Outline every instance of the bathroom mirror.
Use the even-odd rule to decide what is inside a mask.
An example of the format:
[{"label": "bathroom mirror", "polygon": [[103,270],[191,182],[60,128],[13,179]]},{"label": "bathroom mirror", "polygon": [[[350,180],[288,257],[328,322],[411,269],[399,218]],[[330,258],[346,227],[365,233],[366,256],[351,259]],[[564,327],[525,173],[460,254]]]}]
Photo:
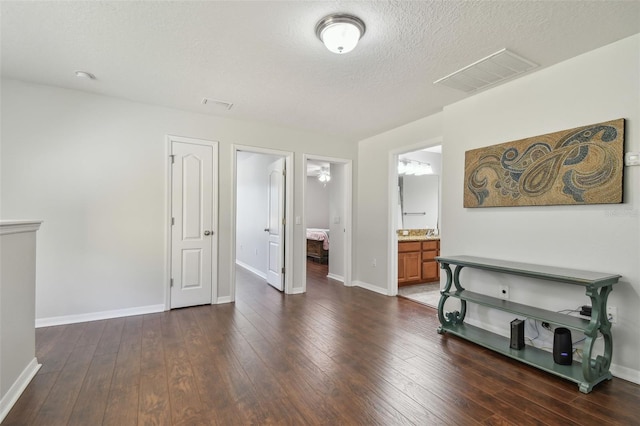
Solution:
[{"label": "bathroom mirror", "polygon": [[417,176],[409,175],[399,177],[400,205],[399,229],[423,229],[428,228],[437,229],[439,226],[439,220],[438,216],[439,208],[439,176],[434,174]]}]

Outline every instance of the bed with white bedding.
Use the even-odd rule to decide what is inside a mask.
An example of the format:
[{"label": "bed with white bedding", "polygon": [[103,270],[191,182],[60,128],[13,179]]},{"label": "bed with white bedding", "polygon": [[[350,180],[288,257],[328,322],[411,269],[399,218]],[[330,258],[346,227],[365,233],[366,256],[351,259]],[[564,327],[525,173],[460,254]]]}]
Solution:
[{"label": "bed with white bedding", "polygon": [[307,257],[315,261],[322,263],[328,263],[329,243],[329,229],[311,228],[307,228],[306,234],[307,242]]}]

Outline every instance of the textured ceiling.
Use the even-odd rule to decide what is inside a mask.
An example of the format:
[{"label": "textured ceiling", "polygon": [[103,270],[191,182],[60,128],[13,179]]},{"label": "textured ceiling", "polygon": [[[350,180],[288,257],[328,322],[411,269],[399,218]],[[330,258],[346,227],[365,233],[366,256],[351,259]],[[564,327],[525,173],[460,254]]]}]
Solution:
[{"label": "textured ceiling", "polygon": [[[469,95],[432,84],[435,80],[505,47],[544,67],[640,32],[640,1],[485,1],[475,2],[441,1],[337,2],[331,1],[99,2],[1,2],[1,35],[2,77],[104,94],[153,104],[233,118],[260,121],[332,135],[356,141],[431,114]],[[356,50],[343,56],[328,52],[314,35],[316,22],[333,12],[353,13],[366,22],[367,31]],[[200,103],[204,96],[234,103],[229,111]],[[73,70],[94,72],[97,81],[74,78]]]}]

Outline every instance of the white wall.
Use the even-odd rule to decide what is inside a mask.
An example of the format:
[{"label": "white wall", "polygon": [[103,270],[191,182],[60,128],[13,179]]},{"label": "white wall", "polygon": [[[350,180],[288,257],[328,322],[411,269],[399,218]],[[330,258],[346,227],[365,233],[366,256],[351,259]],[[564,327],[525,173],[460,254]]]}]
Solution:
[{"label": "white wall", "polygon": [[264,230],[268,222],[268,190],[269,180],[267,167],[279,157],[263,154],[244,152],[239,152],[237,158],[237,190],[236,229],[236,261],[259,275],[266,278],[268,263],[267,253],[268,235]]},{"label": "white wall", "polygon": [[345,228],[345,193],[344,189],[345,181],[345,165],[332,163],[330,167],[331,179],[327,186],[330,187],[330,191],[328,215],[330,234],[329,266],[328,271],[329,276],[336,279],[344,280]]},{"label": "white wall", "polygon": [[[464,153],[468,150],[589,124],[626,117],[625,151],[640,151],[640,34],[513,81],[444,108],[442,239],[442,255],[467,254],[621,274],[622,278],[611,294],[608,305],[618,307],[619,322],[613,326],[614,346],[612,372],[640,383],[640,340],[637,335],[640,325],[640,200],[637,189],[640,185],[640,167],[624,167],[624,204],[600,205],[466,209],[462,207],[464,164]],[[496,293],[495,282],[511,283],[511,299],[556,310],[573,309],[589,302],[582,289],[537,281],[528,281],[502,277],[492,274],[477,274],[480,282],[468,286],[483,292]],[[488,327],[494,327],[506,334],[512,315],[499,315],[472,307],[469,314]]]},{"label": "white wall", "polygon": [[[406,152],[429,145],[429,141],[434,141],[431,145],[441,144],[439,139],[442,135],[442,114],[438,113],[359,142],[356,204],[354,208],[357,220],[354,238],[354,254],[355,258],[354,271],[354,284],[379,292],[387,294],[389,275],[389,259],[388,246],[391,233],[388,227],[390,205],[389,180],[390,167],[398,167],[390,162],[392,152],[406,148]],[[397,192],[397,185],[393,190]]]},{"label": "white wall", "polygon": [[[233,264],[231,219],[228,206],[232,203],[232,144],[272,148],[295,153],[294,181],[295,195],[294,215],[302,215],[301,179],[307,179],[302,157],[303,153],[355,159],[357,148],[346,140],[264,124],[222,118],[149,105],[87,93],[2,79],[1,103],[1,218],[34,217],[43,219],[47,225],[39,234],[36,305],[36,319],[58,318],[76,320],[85,314],[135,312],[156,309],[165,302],[165,218],[166,152],[165,135],[169,134],[219,141],[219,240],[218,299],[230,298],[230,275]],[[306,237],[300,226],[294,226],[294,265],[304,265],[302,245]],[[303,268],[294,267],[294,285],[300,285]]]},{"label": "white wall", "polygon": [[[640,324],[640,202],[637,189],[640,185],[640,167],[624,167],[624,204],[606,205],[463,209],[462,200],[465,151],[471,149],[618,118],[626,118],[625,151],[640,151],[640,34],[478,94],[448,107],[444,111],[360,142],[357,205],[355,283],[385,294],[390,278],[388,272],[388,170],[387,162],[392,152],[409,151],[419,142],[443,135],[441,213],[442,255],[468,254],[615,273],[623,276],[609,298],[609,305],[618,307],[619,322],[613,326],[614,343],[612,372],[616,375],[640,383],[640,340],[637,335]],[[495,291],[495,282],[510,282],[511,299],[556,310],[571,309],[590,302],[581,289],[490,274],[476,274],[482,277],[475,289],[491,293]],[[470,320],[506,335],[511,316],[470,306],[468,316]]]},{"label": "white wall", "polygon": [[309,176],[307,177],[306,188],[306,212],[307,228],[314,228],[329,229],[329,194],[334,186],[333,175],[332,173],[332,180],[326,185],[318,181],[317,177]]}]

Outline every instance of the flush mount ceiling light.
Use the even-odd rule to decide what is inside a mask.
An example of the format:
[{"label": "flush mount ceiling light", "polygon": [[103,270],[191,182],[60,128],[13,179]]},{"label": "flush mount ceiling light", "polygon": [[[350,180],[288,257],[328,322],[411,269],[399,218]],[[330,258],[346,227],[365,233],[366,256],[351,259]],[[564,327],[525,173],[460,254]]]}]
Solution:
[{"label": "flush mount ceiling light", "polygon": [[319,21],[316,27],[316,35],[325,45],[329,51],[339,54],[347,53],[355,48],[359,40],[364,34],[366,28],[364,22],[355,16],[344,14],[333,14],[326,17]]}]

